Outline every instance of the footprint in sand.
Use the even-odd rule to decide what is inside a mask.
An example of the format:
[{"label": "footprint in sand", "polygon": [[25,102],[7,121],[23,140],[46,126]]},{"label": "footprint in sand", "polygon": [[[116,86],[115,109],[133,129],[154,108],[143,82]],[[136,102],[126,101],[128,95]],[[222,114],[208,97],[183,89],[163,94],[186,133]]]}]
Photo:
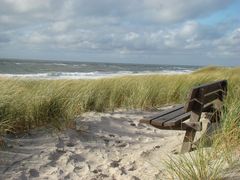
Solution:
[{"label": "footprint in sand", "polygon": [[136,124],[134,123],[130,123],[130,125],[136,127]]},{"label": "footprint in sand", "polygon": [[142,152],[140,155],[140,156],[145,157],[149,156],[152,152],[157,150],[157,149],[161,148],[161,145],[157,145],[152,148]]},{"label": "footprint in sand", "polygon": [[116,140],[115,143],[118,144],[122,143],[122,141],[120,140]]},{"label": "footprint in sand", "polygon": [[120,147],[121,148],[129,146],[129,144],[127,143],[121,143],[117,145],[116,146],[116,147]]},{"label": "footprint in sand", "polygon": [[74,155],[70,155],[68,159],[67,163],[71,161],[75,164],[81,162],[83,162],[85,159],[82,155],[78,154],[72,154]]},{"label": "footprint in sand", "polygon": [[117,168],[115,167],[119,167],[120,164],[118,163],[120,163],[122,159],[120,159],[118,160],[113,161],[110,163],[110,167]]},{"label": "footprint in sand", "polygon": [[162,146],[158,145],[155,145],[157,146],[154,146],[154,150],[157,149],[158,149]]},{"label": "footprint in sand", "polygon": [[[101,173],[99,174],[95,177],[97,179],[95,180],[99,179],[104,179],[110,177],[106,174]],[[96,179],[92,179],[94,180]]]},{"label": "footprint in sand", "polygon": [[136,127],[136,123],[135,125],[134,121],[130,120],[128,120],[129,124],[132,126]]},{"label": "footprint in sand", "polygon": [[30,178],[39,177],[39,172],[35,169],[30,169],[29,172]]},{"label": "footprint in sand", "polygon": [[58,161],[58,159],[66,152],[62,152],[57,150],[55,151],[50,153],[49,158],[48,156],[48,160],[50,160],[50,162],[45,165],[48,165],[55,166],[57,161]]},{"label": "footprint in sand", "polygon": [[176,149],[175,149],[170,152],[174,154],[179,154],[179,151]]},{"label": "footprint in sand", "polygon": [[121,173],[121,175],[127,175],[127,169],[126,171],[125,167],[121,167],[120,169]]},{"label": "footprint in sand", "polygon": [[109,139],[103,139],[104,142],[106,146],[108,146],[110,141]]},{"label": "footprint in sand", "polygon": [[152,150],[145,150],[147,151],[143,151],[140,155],[142,157],[146,157],[150,155],[151,151]]},{"label": "footprint in sand", "polygon": [[70,174],[71,173],[67,174],[64,178],[64,180],[68,180],[69,179],[70,180],[71,179]]},{"label": "footprint in sand", "polygon": [[137,168],[136,162],[134,161],[130,163],[127,167],[128,171],[135,171]]},{"label": "footprint in sand", "polygon": [[71,142],[67,142],[66,145],[68,147],[74,147],[75,145],[75,143],[74,143],[70,141]]},{"label": "footprint in sand", "polygon": [[120,140],[115,140],[115,144],[113,144],[113,146],[122,148],[125,147],[129,146],[129,143],[126,143]]},{"label": "footprint in sand", "polygon": [[121,175],[127,175],[128,173],[128,171],[135,171],[137,168],[135,161],[132,162],[128,165],[127,166],[123,166],[120,168],[118,169],[121,171]]},{"label": "footprint in sand", "polygon": [[109,137],[115,137],[115,135],[113,134],[109,134]]},{"label": "footprint in sand", "polygon": [[74,168],[73,172],[77,173],[75,174],[80,174],[85,175],[83,174],[88,174],[90,170],[89,165],[86,163],[84,163],[80,166],[78,166]]},{"label": "footprint in sand", "polygon": [[141,179],[135,176],[133,176],[132,175],[131,180],[141,180]]}]

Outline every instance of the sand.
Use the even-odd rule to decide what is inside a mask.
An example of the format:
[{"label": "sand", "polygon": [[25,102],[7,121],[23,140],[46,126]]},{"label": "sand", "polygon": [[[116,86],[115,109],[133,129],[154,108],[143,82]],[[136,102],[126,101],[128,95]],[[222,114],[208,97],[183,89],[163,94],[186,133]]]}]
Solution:
[{"label": "sand", "polygon": [[149,180],[154,179],[167,179],[167,174],[165,168],[164,161],[169,155],[174,156],[180,149],[184,133],[184,131],[176,131],[160,130],[145,124],[139,124],[139,120],[145,116],[155,114],[158,112],[128,111],[119,110],[115,112],[103,113],[92,112],[83,114],[76,119],[76,129],[69,129],[60,133],[54,133],[50,130],[46,129],[39,129],[26,134],[15,137],[9,135],[4,137],[5,147],[0,153],[0,173],[1,171],[0,179],[81,179],[86,180],[101,179],[134,180],[145,179]]}]

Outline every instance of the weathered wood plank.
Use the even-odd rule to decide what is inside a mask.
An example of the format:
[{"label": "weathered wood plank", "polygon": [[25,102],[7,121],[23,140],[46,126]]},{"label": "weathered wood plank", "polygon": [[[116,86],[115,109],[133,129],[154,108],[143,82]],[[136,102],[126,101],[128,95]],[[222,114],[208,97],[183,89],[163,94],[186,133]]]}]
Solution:
[{"label": "weathered wood plank", "polygon": [[204,96],[204,104],[210,103],[211,102],[217,99],[221,99],[221,95],[222,97],[221,92],[223,91],[215,91],[213,92],[208,94]]},{"label": "weathered wood plank", "polygon": [[187,126],[189,129],[189,127],[197,131],[201,131],[202,129],[202,122],[194,122],[184,121],[182,124],[182,126]]},{"label": "weathered wood plank", "polygon": [[163,125],[166,127],[169,126],[167,127],[174,126],[181,126],[181,122],[182,122],[190,118],[190,114],[192,113],[188,112],[189,113],[185,113],[168,121],[166,123],[165,121]]},{"label": "weathered wood plank", "polygon": [[191,128],[187,128],[186,131],[183,142],[181,150],[181,154],[182,153],[188,152],[192,150],[192,143],[193,143],[196,132],[195,130]]},{"label": "weathered wood plank", "polygon": [[187,112],[191,111],[194,106],[196,106],[200,107],[204,105],[203,102],[199,101],[199,99],[193,99],[190,101],[188,101],[184,109],[185,109],[185,112]]},{"label": "weathered wood plank", "polygon": [[199,89],[195,88],[196,89],[192,89],[188,96],[187,101],[184,107],[185,111],[185,112],[189,112],[190,111],[192,106],[193,106],[194,102],[194,100],[197,96],[199,93]]},{"label": "weathered wood plank", "polygon": [[202,110],[202,112],[212,112],[216,110],[213,103],[207,103],[209,104],[205,104]]},{"label": "weathered wood plank", "polygon": [[[191,107],[191,113],[189,122],[192,123],[194,123],[199,122],[204,105],[203,103],[202,105],[204,98],[204,90],[200,88],[198,98],[199,103],[195,103],[194,106]],[[183,153],[191,151],[192,147],[192,144],[194,140],[196,134],[196,130],[190,127],[186,129],[186,133],[185,134],[181,151],[181,153]]]},{"label": "weathered wood plank", "polygon": [[166,115],[153,120],[151,120],[150,124],[151,124],[159,126],[163,126],[164,123],[183,114],[185,113],[184,109],[182,108],[178,110],[171,113],[167,114]]},{"label": "weathered wood plank", "polygon": [[[203,93],[203,94],[207,94],[212,92],[215,91],[222,91],[223,95],[226,95],[227,91],[227,82],[226,80],[223,80],[212,83],[206,84],[196,87],[193,88],[190,93],[187,101],[185,105],[185,111],[187,112],[191,111],[191,108],[197,103],[201,102],[200,93],[201,95],[200,91],[204,92]],[[221,96],[217,98],[219,98],[219,99],[223,99],[222,98]],[[203,104],[205,103],[203,102],[202,102]]]},{"label": "weathered wood plank", "polygon": [[177,105],[172,108],[165,110],[161,112],[158,112],[160,113],[156,116],[154,116],[146,117],[140,120],[140,123],[143,123],[150,124],[151,120],[153,120],[161,117],[168,114],[176,111],[180,109],[183,109],[184,105],[182,104],[178,104],[180,105]]},{"label": "weathered wood plank", "polygon": [[163,126],[152,125],[153,127],[163,130],[186,130],[186,127],[176,126],[171,126],[167,127]]},{"label": "weathered wood plank", "polygon": [[[176,126],[163,126],[151,125],[154,127],[159,129],[168,130],[184,130],[184,131],[190,128],[189,127],[189,126],[183,123],[179,126],[180,125]],[[195,129],[198,131],[201,129],[199,128]]]},{"label": "weathered wood plank", "polygon": [[202,85],[198,86],[199,87],[194,87],[193,90],[196,89],[204,89],[204,93],[206,93],[206,94],[211,92],[214,91],[219,90],[217,89],[222,89],[224,90],[226,88],[227,84],[227,80],[220,80],[222,81],[217,81],[215,82]]}]

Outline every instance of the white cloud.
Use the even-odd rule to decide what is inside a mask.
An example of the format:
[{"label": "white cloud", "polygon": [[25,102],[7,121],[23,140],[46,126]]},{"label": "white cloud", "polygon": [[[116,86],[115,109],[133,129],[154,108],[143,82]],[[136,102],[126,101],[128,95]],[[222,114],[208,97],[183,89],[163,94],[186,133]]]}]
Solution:
[{"label": "white cloud", "polygon": [[64,32],[69,29],[72,24],[73,23],[69,20],[65,21],[58,21],[53,23],[49,29],[57,33],[60,32]]},{"label": "white cloud", "polygon": [[134,32],[130,32],[126,34],[124,38],[126,41],[131,41],[136,39],[139,38],[139,34],[138,34]]},{"label": "white cloud", "polygon": [[48,43],[50,39],[50,37],[46,35],[38,33],[39,32],[34,32],[32,33],[22,40],[25,42],[29,44],[33,44],[33,45],[35,44]]},{"label": "white cloud", "polygon": [[[159,54],[163,53],[168,54],[183,53],[196,55],[196,53],[213,55],[220,54],[235,56],[239,55],[239,33],[240,29],[236,29],[230,32],[227,28],[223,29],[218,29],[218,25],[212,26],[205,26],[198,23],[197,19],[203,17],[220,10],[229,5],[232,1],[206,0],[187,0],[183,1],[175,0],[123,0],[119,1],[103,0],[20,0],[2,0],[0,8],[0,40],[1,44],[8,44],[10,42],[17,47],[21,47],[34,45],[40,49],[51,49],[74,52],[88,51],[93,53],[100,52],[111,52],[123,54]],[[5,33],[8,36],[4,37]]]},{"label": "white cloud", "polygon": [[3,0],[3,4],[4,3],[14,10],[15,11],[21,13],[23,13],[36,10],[41,9],[48,8],[50,4],[50,0]]},{"label": "white cloud", "polygon": [[179,33],[183,36],[189,37],[187,36],[195,36],[193,35],[197,32],[198,28],[198,24],[196,22],[192,21],[189,21],[185,23],[181,28]]},{"label": "white cloud", "polygon": [[215,49],[213,53],[210,55],[215,56],[222,56],[220,55],[229,56],[240,56],[240,27],[234,30],[222,37],[218,39],[217,39],[213,42]]},{"label": "white cloud", "polygon": [[53,24],[49,28],[35,29],[30,33],[26,33],[21,39],[22,43],[33,44],[33,45],[40,44],[55,48],[62,48],[66,50],[77,50],[112,51],[125,54],[138,53],[159,53],[163,52],[168,53],[176,53],[180,52],[185,53],[205,53],[213,56],[213,51],[216,55],[218,51],[226,55],[229,54],[238,53],[236,49],[240,47],[239,38],[239,29],[234,30],[232,33],[216,38],[210,39],[207,37],[202,37],[202,34],[208,33],[206,28],[194,21],[188,21],[172,28],[166,28],[159,30],[140,31],[138,30],[133,31],[123,28],[111,29],[110,26],[108,32],[105,28],[93,29],[83,29],[79,26],[74,25],[74,28],[69,28],[73,26],[73,23],[60,21]]}]

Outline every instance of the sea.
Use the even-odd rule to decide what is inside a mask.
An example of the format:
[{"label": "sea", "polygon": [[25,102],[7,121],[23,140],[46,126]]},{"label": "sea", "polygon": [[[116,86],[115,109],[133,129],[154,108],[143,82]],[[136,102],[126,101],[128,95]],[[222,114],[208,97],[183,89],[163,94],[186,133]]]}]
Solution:
[{"label": "sea", "polygon": [[0,77],[28,78],[29,79],[95,79],[113,77],[120,76],[133,75],[131,76],[138,75],[165,74],[173,75],[178,74],[185,74],[190,73],[202,67],[199,66],[177,65],[170,65],[148,64],[134,64],[112,63],[86,62],[70,61],[59,61],[35,60],[30,60],[8,59],[0,59]]}]

